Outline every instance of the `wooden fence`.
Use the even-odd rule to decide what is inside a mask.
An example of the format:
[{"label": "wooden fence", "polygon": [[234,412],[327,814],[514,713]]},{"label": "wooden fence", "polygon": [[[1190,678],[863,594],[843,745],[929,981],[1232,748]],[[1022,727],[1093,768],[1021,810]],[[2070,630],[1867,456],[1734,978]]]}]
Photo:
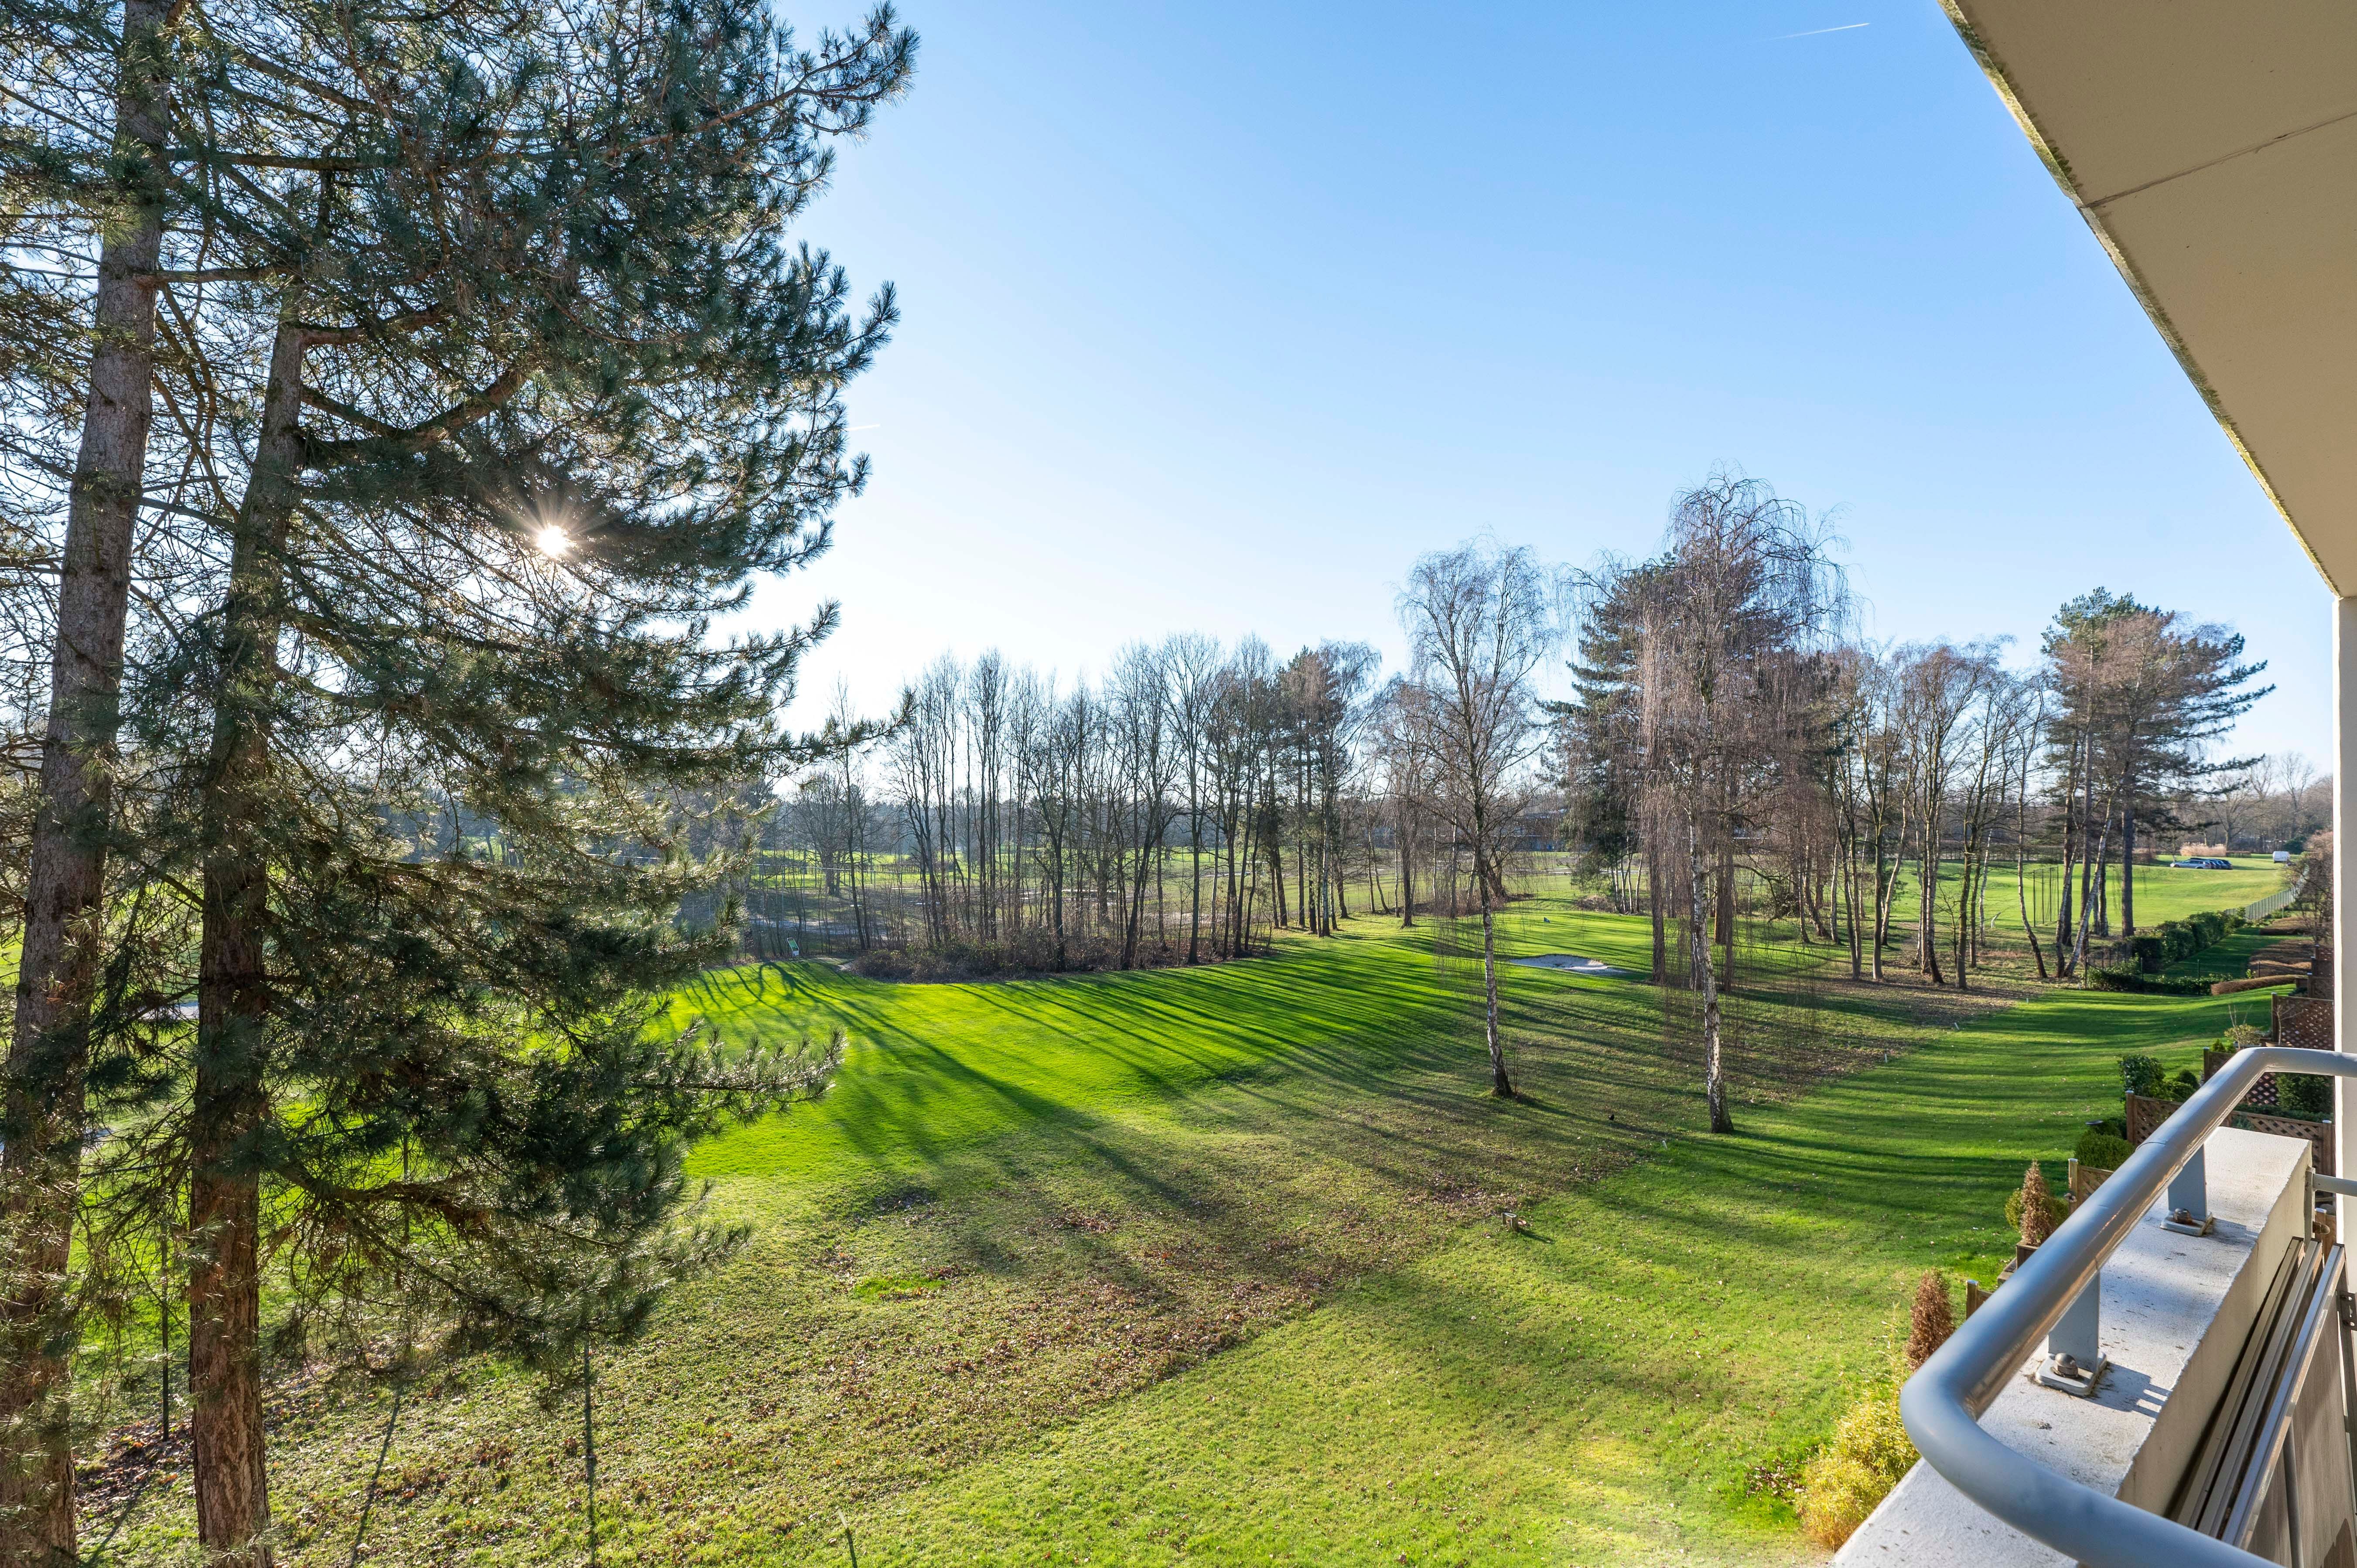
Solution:
[{"label": "wooden fence", "polygon": [[[2238,1111],[2227,1122],[2228,1126],[2280,1136],[2308,1138],[2313,1148],[2313,1169],[2323,1175],[2335,1175],[2332,1127],[2329,1122],[2314,1122],[2248,1109]],[[2126,1128],[2130,1144],[2139,1144],[2178,1109],[2179,1102],[2149,1096],[2129,1095],[2126,1101]]]}]

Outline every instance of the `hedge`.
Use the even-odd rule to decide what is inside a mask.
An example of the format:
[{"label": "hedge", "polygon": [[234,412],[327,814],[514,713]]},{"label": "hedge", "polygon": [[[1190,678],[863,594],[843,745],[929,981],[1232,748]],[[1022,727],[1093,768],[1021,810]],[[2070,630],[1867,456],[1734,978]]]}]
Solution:
[{"label": "hedge", "polygon": [[[2239,909],[2200,912],[2183,920],[2165,921],[2151,934],[2132,939],[2129,944],[2133,972],[2149,974],[2195,956],[2220,942],[2244,924]],[[2131,990],[2142,988],[2124,985],[2096,986],[2100,989]]]}]

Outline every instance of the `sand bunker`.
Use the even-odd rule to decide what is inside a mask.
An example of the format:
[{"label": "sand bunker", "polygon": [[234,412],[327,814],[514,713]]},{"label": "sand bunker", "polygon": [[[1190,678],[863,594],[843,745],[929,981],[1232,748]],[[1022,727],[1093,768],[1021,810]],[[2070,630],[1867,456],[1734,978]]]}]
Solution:
[{"label": "sand bunker", "polygon": [[1511,963],[1565,971],[1594,977],[1632,977],[1636,972],[1606,964],[1598,960],[1577,954],[1556,953],[1508,960]]}]

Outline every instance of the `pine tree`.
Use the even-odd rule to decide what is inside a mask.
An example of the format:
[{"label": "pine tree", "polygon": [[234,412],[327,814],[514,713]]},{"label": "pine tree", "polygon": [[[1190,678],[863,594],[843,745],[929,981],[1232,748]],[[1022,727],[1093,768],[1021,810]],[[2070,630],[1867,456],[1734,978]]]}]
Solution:
[{"label": "pine tree", "polygon": [[841,390],[879,347],[894,316],[888,292],[858,311],[838,268],[784,237],[829,176],[831,138],[856,131],[908,81],[914,40],[883,10],[855,33],[796,50],[755,4],[463,5],[435,10],[252,3],[202,15],[204,130],[174,188],[211,240],[203,309],[184,314],[188,373],[225,426],[204,456],[225,480],[187,523],[218,566],[182,582],[135,670],[129,712],[142,755],[170,762],[171,795],[139,853],[157,883],[199,889],[198,1025],[172,1105],[116,1139],[93,1183],[121,1210],[173,1202],[181,1185],[137,1174],[175,1165],[184,1179],[199,1541],[232,1563],[267,1561],[261,1375],[265,1197],[292,1325],[364,1322],[371,1303],[432,1304],[461,1341],[568,1367],[583,1336],[634,1333],[666,1281],[724,1251],[729,1238],[681,1225],[680,1150],[723,1115],[752,1112],[815,1080],[823,1058],[722,1052],[658,1024],[658,995],[720,951],[720,933],[673,922],[683,896],[727,877],[729,854],[689,857],[671,803],[776,772],[802,755],[769,720],[832,607],[798,631],[719,640],[711,620],[824,546],[830,510],[865,478],[845,445]]},{"label": "pine tree", "polygon": [[[2229,733],[2235,720],[2274,688],[2251,684],[2266,669],[2264,661],[2244,661],[2244,639],[2220,626],[2192,624],[2183,616],[2097,588],[2062,605],[2043,639],[2049,686],[2056,697],[2055,749],[2066,755],[2059,772],[2065,782],[2083,770],[2090,803],[2098,782],[2111,795],[2105,814],[2119,823],[2121,936],[2134,937],[2136,829],[2176,825],[2166,802],[2211,792],[2257,760],[2250,757],[2212,757],[2210,744]],[[2093,903],[2104,883],[2099,867],[2090,865],[2088,903]],[[2090,855],[2100,853],[2104,839],[2090,821]],[[2083,763],[2069,756],[2073,747],[2083,749]]]}]

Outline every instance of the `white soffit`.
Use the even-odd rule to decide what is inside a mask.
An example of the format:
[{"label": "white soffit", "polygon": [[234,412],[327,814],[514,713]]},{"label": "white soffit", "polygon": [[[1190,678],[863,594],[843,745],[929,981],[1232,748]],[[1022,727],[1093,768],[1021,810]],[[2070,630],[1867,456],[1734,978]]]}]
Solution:
[{"label": "white soffit", "polygon": [[2357,0],[1942,0],[1951,18],[2053,174],[2097,235],[2223,427],[2336,594],[2357,595]]}]

